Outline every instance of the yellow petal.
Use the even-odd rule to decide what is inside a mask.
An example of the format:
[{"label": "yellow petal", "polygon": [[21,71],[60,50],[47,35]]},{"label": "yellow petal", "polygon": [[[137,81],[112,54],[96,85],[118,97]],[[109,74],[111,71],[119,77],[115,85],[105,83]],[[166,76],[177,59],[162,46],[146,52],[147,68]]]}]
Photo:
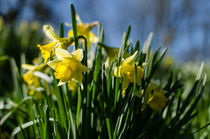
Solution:
[{"label": "yellow petal", "polygon": [[73,30],[70,30],[68,33],[68,37],[73,37],[74,35],[73,34]]},{"label": "yellow petal", "polygon": [[123,78],[122,88],[126,90],[129,84],[129,80],[125,77],[126,78]]},{"label": "yellow petal", "polygon": [[68,82],[68,86],[71,91],[74,92],[76,91],[77,87],[77,82],[74,80],[72,80]]},{"label": "yellow petal", "polygon": [[79,15],[76,15],[76,19],[79,25],[80,24],[82,23],[83,25],[83,22],[81,20]]},{"label": "yellow petal", "polygon": [[122,77],[122,69],[120,65],[119,67],[115,67],[112,73],[114,77],[115,76],[118,77]]},{"label": "yellow petal", "polygon": [[76,71],[78,72],[74,72],[73,79],[74,79],[80,83],[82,83],[83,75],[82,77],[82,72]]},{"label": "yellow petal", "polygon": [[50,40],[54,40],[54,41],[59,39],[59,38],[56,34],[52,26],[48,25],[44,25],[43,28],[43,30],[46,35]]},{"label": "yellow petal", "polygon": [[78,49],[76,50],[72,53],[70,54],[73,55],[74,58],[79,61],[82,61],[83,57],[83,50],[82,49]]},{"label": "yellow petal", "polygon": [[105,67],[107,70],[110,66],[110,60],[108,56],[105,62]]},{"label": "yellow petal", "polygon": [[85,66],[80,63],[79,64],[79,69],[81,72],[85,72],[90,70],[91,69]]},{"label": "yellow petal", "polygon": [[48,58],[51,56],[51,52],[55,43],[54,42],[41,46],[38,44],[37,47],[39,47],[41,51],[42,56],[44,60],[44,62],[47,62]]},{"label": "yellow petal", "polygon": [[54,61],[49,61],[47,64],[53,69],[55,70],[55,66],[63,60],[52,60]]},{"label": "yellow petal", "polygon": [[143,77],[144,72],[143,74],[144,70],[139,66],[137,66],[137,83],[140,87],[141,83],[141,81]]},{"label": "yellow petal", "polygon": [[165,106],[166,102],[166,97],[160,92],[154,92],[154,93],[150,99],[148,101],[149,106],[154,110],[159,111]]},{"label": "yellow petal", "polygon": [[71,58],[71,56],[68,51],[63,49],[57,48],[55,51],[55,53],[58,59],[61,60],[68,58]]},{"label": "yellow petal", "polygon": [[134,54],[127,58],[123,61],[123,64],[128,64],[132,62],[133,62],[134,59],[138,52],[137,50]]},{"label": "yellow petal", "polygon": [[22,64],[21,66],[23,69],[32,70],[36,68],[36,66],[28,64]]},{"label": "yellow petal", "polygon": [[99,40],[99,39],[94,33],[90,32],[89,33],[89,37],[91,42],[93,43],[97,43]]}]

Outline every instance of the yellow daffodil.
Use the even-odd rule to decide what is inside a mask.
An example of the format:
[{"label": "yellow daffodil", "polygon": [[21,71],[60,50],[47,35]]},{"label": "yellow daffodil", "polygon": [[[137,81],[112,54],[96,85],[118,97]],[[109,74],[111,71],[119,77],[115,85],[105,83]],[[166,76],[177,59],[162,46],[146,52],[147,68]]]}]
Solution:
[{"label": "yellow daffodil", "polygon": [[48,25],[44,25],[43,28],[43,30],[45,34],[50,40],[51,42],[48,44],[42,46],[38,44],[37,46],[40,48],[42,55],[43,59],[44,57],[44,62],[47,62],[48,58],[51,56],[51,52],[55,50],[56,48],[60,48],[67,49],[68,46],[73,42],[73,38],[72,37],[66,38],[61,38],[57,36],[52,26]]},{"label": "yellow daffodil", "polygon": [[[77,29],[77,33],[78,37],[80,35],[84,36],[87,40],[87,49],[89,50],[91,43],[96,43],[98,42],[98,38],[95,34],[91,32],[92,28],[96,26],[96,25],[100,23],[96,22],[88,23],[84,24],[80,19],[78,15],[77,17],[77,22],[78,20]],[[73,37],[73,30],[70,30],[68,33],[69,38],[70,37]]]},{"label": "yellow daffodil", "polygon": [[68,82],[68,88],[73,92],[75,92],[77,87],[77,82],[74,80],[72,80]]},{"label": "yellow daffodil", "polygon": [[39,79],[38,77],[34,75],[34,72],[37,71],[41,71],[47,66],[46,64],[42,64],[37,66],[27,64],[23,64],[22,67],[22,68],[30,70],[24,74],[23,77],[24,80],[27,84],[36,88],[40,86]]},{"label": "yellow daffodil", "polygon": [[37,99],[41,99],[43,97],[41,92],[39,91],[34,90],[30,90],[29,93],[30,96],[33,96]]},{"label": "yellow daffodil", "polygon": [[[134,54],[124,60],[122,60],[122,64],[120,66],[116,67],[115,68],[113,72],[113,75],[117,77],[122,77],[123,80],[122,85],[122,90],[123,88],[122,95],[124,96],[125,91],[127,88],[129,84],[130,83],[134,83],[134,78],[135,66],[134,59],[137,54],[137,50]],[[139,66],[137,66],[137,84],[139,85],[141,84],[141,80],[143,76],[143,69]]]},{"label": "yellow daffodil", "polygon": [[171,67],[174,63],[174,61],[172,57],[170,56],[166,56],[163,62],[164,66],[167,67]]},{"label": "yellow daffodil", "polygon": [[61,85],[67,82],[74,80],[78,82],[82,85],[82,72],[88,71],[90,69],[85,66],[81,64],[81,62],[83,58],[83,51],[82,49],[78,49],[72,53],[71,54],[67,51],[66,50],[57,48],[55,51],[55,53],[57,57],[58,58],[52,61],[48,62],[48,65],[55,70],[54,76],[55,74],[56,79],[59,79],[60,81],[58,85]]},{"label": "yellow daffodil", "polygon": [[106,52],[107,56],[107,58],[105,62],[105,67],[106,69],[109,68],[110,62],[115,60],[117,57],[119,52],[119,48],[114,48],[103,45],[99,45],[103,47]]},{"label": "yellow daffodil", "polygon": [[[150,108],[154,110],[155,111],[159,111],[165,106],[166,102],[166,97],[164,96],[164,92],[161,88],[161,86],[156,84],[157,83],[151,82],[150,82],[147,89],[146,89],[144,97],[143,109],[147,108],[146,107],[146,104],[148,104]],[[143,95],[143,93],[145,91],[141,91]],[[141,96],[143,96],[142,94]]]},{"label": "yellow daffodil", "polygon": [[[107,55],[107,60],[106,58],[105,65],[106,69],[110,67],[109,66],[111,61],[115,61],[117,59],[119,51],[119,48],[110,47],[102,44],[99,44],[99,46],[103,47]],[[124,55],[125,58],[131,55],[129,53],[125,53],[125,57]]]},{"label": "yellow daffodil", "polygon": [[148,101],[147,104],[148,102],[149,107],[156,111],[159,111],[165,106],[166,102],[166,98],[162,92],[154,91],[152,95]]}]

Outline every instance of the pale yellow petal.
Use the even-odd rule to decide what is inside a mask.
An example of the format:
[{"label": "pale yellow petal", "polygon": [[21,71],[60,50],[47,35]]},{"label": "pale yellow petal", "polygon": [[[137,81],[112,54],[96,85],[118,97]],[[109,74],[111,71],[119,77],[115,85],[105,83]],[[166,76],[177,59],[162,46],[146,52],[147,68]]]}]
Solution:
[{"label": "pale yellow petal", "polygon": [[52,60],[54,61],[49,61],[47,64],[53,69],[55,70],[55,66],[63,60]]},{"label": "pale yellow petal", "polygon": [[46,35],[50,40],[54,40],[54,41],[59,39],[59,38],[56,34],[52,26],[48,25],[44,25],[43,28],[43,30]]},{"label": "pale yellow petal", "polygon": [[71,58],[71,56],[68,51],[63,49],[57,48],[55,51],[55,53],[58,59],[61,60],[68,58]]},{"label": "pale yellow petal", "polygon": [[70,54],[73,55],[74,58],[79,61],[82,61],[83,57],[83,50],[82,49],[78,49],[76,50],[72,53]]},{"label": "pale yellow petal", "polygon": [[134,54],[127,58],[123,61],[123,64],[128,64],[132,62],[133,62],[134,59],[138,52],[137,50]]},{"label": "pale yellow petal", "polygon": [[85,72],[91,70],[91,69],[85,66],[80,63],[79,65],[79,69],[81,72]]},{"label": "pale yellow petal", "polygon": [[115,76],[118,77],[122,77],[122,69],[120,65],[119,67],[115,67],[112,73],[114,77]]},{"label": "pale yellow petal", "polygon": [[53,46],[56,44],[54,42],[41,46],[38,44],[37,47],[39,47],[41,51],[42,56],[44,60],[44,62],[47,62],[48,58],[51,56],[51,52],[53,48]]},{"label": "pale yellow petal", "polygon": [[65,84],[66,82],[59,81],[58,85],[56,86],[60,86]]},{"label": "pale yellow petal", "polygon": [[83,23],[81,20],[79,15],[76,15],[76,19],[78,23],[78,24]]},{"label": "pale yellow petal", "polygon": [[90,32],[89,33],[89,38],[92,43],[96,43],[100,40],[99,39],[94,33]]},{"label": "pale yellow petal", "polygon": [[36,68],[36,66],[28,64],[22,64],[21,66],[23,69],[32,70]]},{"label": "pale yellow petal", "polygon": [[107,70],[110,66],[110,60],[108,56],[105,62],[105,67]]}]

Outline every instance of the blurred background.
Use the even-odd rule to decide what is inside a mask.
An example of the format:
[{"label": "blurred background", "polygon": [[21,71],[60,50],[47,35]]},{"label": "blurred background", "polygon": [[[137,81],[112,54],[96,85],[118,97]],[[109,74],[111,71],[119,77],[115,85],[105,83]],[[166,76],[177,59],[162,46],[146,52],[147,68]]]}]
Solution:
[{"label": "blurred background", "polygon": [[169,53],[177,60],[182,61],[204,61],[210,59],[210,17],[209,19],[210,11],[210,0],[204,0],[195,1],[189,0],[139,0],[96,0],[57,0],[0,0],[0,14],[6,23],[10,23],[19,22],[23,20],[31,22],[35,20],[40,22],[41,24],[45,23],[49,23],[53,24],[55,28],[58,27],[59,22],[70,22],[70,3],[74,4],[77,12],[85,23],[97,20],[102,24],[105,30],[105,35],[106,43],[112,46],[119,47],[120,45],[123,32],[127,29],[128,25],[132,25],[131,36],[134,44],[138,40],[143,43],[146,39],[149,33],[154,31],[153,46],[161,46],[169,48]]}]

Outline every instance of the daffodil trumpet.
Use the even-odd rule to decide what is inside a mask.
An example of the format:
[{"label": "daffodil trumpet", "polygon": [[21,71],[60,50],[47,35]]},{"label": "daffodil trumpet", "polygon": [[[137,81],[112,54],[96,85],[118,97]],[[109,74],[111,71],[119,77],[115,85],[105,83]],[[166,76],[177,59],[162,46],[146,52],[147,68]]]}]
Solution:
[{"label": "daffodil trumpet", "polygon": [[143,110],[145,109],[147,104],[148,104],[151,109],[155,111],[161,111],[164,106],[165,106],[166,102],[166,98],[164,94],[164,90],[160,88],[162,87],[161,86],[156,84],[157,83],[151,82],[150,82],[147,89],[145,90],[147,91],[142,91],[144,90],[140,91],[144,93],[145,94],[141,96],[145,96],[144,97]]}]

